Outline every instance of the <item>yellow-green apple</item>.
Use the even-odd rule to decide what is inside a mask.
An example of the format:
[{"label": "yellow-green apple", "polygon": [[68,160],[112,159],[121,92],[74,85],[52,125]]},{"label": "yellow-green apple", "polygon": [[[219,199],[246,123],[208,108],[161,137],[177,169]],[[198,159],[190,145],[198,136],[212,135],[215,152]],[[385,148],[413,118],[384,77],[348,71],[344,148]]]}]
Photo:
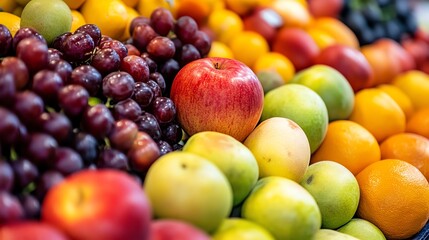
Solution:
[{"label": "yellow-green apple", "polygon": [[51,188],[47,193],[42,206],[41,215],[41,219],[59,229],[75,240],[117,240],[121,239],[136,240],[148,239],[149,235],[150,222],[152,218],[152,212],[149,200],[147,196],[138,182],[126,173],[118,170],[104,169],[100,170],[83,170],[68,176],[65,180]]},{"label": "yellow-green apple", "polygon": [[212,240],[239,240],[237,239],[244,240],[275,240],[274,236],[266,229],[260,225],[254,222],[241,218],[231,217],[233,218],[228,218],[224,220],[220,226],[212,236]]},{"label": "yellow-green apple", "polygon": [[378,240],[386,240],[386,238],[382,232],[377,226],[370,222],[364,219],[358,218],[354,218],[349,221],[349,222],[337,229],[338,232],[346,233],[347,234],[355,237],[359,239]]},{"label": "yellow-green apple", "polygon": [[268,43],[272,42],[278,30],[283,24],[283,20],[281,16],[272,8],[267,6],[257,6],[248,14],[243,17],[243,26],[245,30],[253,31],[258,33],[266,39]]},{"label": "yellow-green apple", "polygon": [[261,70],[257,72],[256,73],[256,74],[259,80],[260,81],[264,91],[264,94],[273,89],[283,85],[285,83],[283,79],[279,73],[275,71],[271,70]]},{"label": "yellow-green apple", "polygon": [[49,240],[68,240],[69,238],[62,232],[58,229],[49,224],[39,221],[30,221],[24,220],[24,221],[13,223],[7,224],[0,226],[0,239],[3,240]]},{"label": "yellow-green apple", "polygon": [[272,45],[272,49],[274,52],[278,52],[284,55],[289,59],[290,59],[294,66],[297,71],[301,70],[310,66],[314,64],[315,59],[319,53],[319,48],[316,43],[310,35],[303,29],[295,27],[282,27],[277,33],[273,41]]},{"label": "yellow-green apple", "polygon": [[321,50],[319,54],[315,59],[315,64],[320,64],[327,65],[335,69],[341,73],[348,81],[355,92],[360,90],[370,85],[373,80],[373,71],[371,66],[368,61],[365,57],[358,49],[348,46],[340,44],[333,44]]},{"label": "yellow-green apple", "polygon": [[323,100],[315,91],[308,87],[301,84],[289,83],[272,90],[265,95],[263,113],[262,111],[261,121],[265,120],[272,117],[281,117],[288,118],[298,124],[302,128],[306,135],[310,145],[311,153],[313,153],[319,147],[326,135],[328,123],[329,121],[327,108]]},{"label": "yellow-green apple", "polygon": [[309,192],[299,184],[289,179],[276,176],[269,176],[259,180],[250,194],[245,200],[242,207],[242,217],[248,220],[253,221],[265,228],[277,239],[311,239],[321,226],[321,214],[316,202]]},{"label": "yellow-green apple", "polygon": [[307,138],[301,127],[290,119],[279,117],[272,117],[261,122],[244,141],[244,145],[252,152],[256,159],[259,167],[259,177],[274,176],[279,176],[287,178],[297,182],[300,182],[308,167],[311,157],[310,146]]},{"label": "yellow-green apple", "polygon": [[156,219],[151,222],[150,231],[150,240],[173,240],[171,239],[178,240],[209,240],[211,239],[209,235],[201,229],[187,222],[175,219]]},{"label": "yellow-green apple", "polygon": [[343,6],[343,0],[307,0],[308,8],[312,16],[316,18],[323,17],[330,17],[337,18]]},{"label": "yellow-green apple", "polygon": [[196,60],[184,66],[177,74],[172,84],[170,96],[176,106],[177,112],[177,118],[184,130],[189,136],[201,131],[215,131],[224,133],[230,135],[240,141],[244,140],[257,124],[261,114],[263,106],[263,100],[264,93],[260,82],[255,74],[248,66],[237,60],[225,58],[211,57]]},{"label": "yellow-green apple", "polygon": [[350,235],[336,231],[337,230],[327,229],[319,229],[314,236],[315,237],[311,240],[361,240]]},{"label": "yellow-green apple", "polygon": [[301,71],[294,76],[290,82],[291,83],[296,83],[304,85],[315,91],[323,100],[327,108],[329,120],[330,121],[342,119],[347,119],[350,115],[354,106],[354,92],[350,84],[344,76],[344,75],[335,69],[327,65],[317,64]]},{"label": "yellow-green apple", "polygon": [[310,165],[301,182],[301,185],[313,196],[317,203],[321,212],[322,218],[322,228],[331,229],[336,229],[351,220],[355,214],[359,203],[360,195],[359,186],[357,181],[352,172],[350,171],[344,166],[336,162],[328,160],[324,160]]},{"label": "yellow-green apple", "polygon": [[209,160],[215,164],[224,174],[227,178],[232,188],[233,194],[233,204],[234,206],[242,202],[251,190],[258,179],[259,175],[258,163],[250,150],[242,143],[229,135],[212,131],[204,131],[192,135],[187,141],[183,147],[182,151],[196,154]]},{"label": "yellow-green apple", "polygon": [[195,154],[181,151],[174,151],[161,156],[149,169],[145,178],[144,187],[152,205],[152,209],[156,218],[166,218],[183,220],[192,224],[204,230],[209,233],[213,232],[220,224],[224,218],[228,217],[232,209],[233,197],[231,187],[226,177],[216,165],[207,159]]}]

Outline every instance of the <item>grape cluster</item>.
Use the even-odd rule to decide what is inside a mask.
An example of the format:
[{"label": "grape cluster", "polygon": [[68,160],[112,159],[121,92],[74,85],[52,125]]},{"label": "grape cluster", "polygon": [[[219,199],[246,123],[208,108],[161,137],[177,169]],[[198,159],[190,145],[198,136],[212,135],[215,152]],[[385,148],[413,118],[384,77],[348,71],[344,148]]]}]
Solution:
[{"label": "grape cluster", "polygon": [[182,130],[176,119],[175,105],[167,94],[176,73],[189,62],[207,55],[211,45],[209,36],[200,30],[192,18],[185,16],[175,19],[167,9],[160,8],[155,10],[149,18],[138,17],[133,20],[130,29],[131,38],[122,42],[101,34],[100,29],[94,24],[83,25],[73,32],[68,32],[59,36],[48,46],[44,38],[32,28],[20,28],[13,37],[7,27],[0,25],[0,224],[22,218],[35,219],[39,217],[40,207],[47,191],[70,174],[83,169],[112,168],[126,171],[142,182],[150,165],[162,155],[181,148]]},{"label": "grape cluster", "polygon": [[389,38],[399,42],[406,36],[413,36],[417,29],[417,20],[413,10],[412,1],[406,0],[374,0],[370,1],[352,0],[345,0],[342,11],[340,13],[340,20],[348,26],[356,35],[361,45],[369,44],[381,38]]}]

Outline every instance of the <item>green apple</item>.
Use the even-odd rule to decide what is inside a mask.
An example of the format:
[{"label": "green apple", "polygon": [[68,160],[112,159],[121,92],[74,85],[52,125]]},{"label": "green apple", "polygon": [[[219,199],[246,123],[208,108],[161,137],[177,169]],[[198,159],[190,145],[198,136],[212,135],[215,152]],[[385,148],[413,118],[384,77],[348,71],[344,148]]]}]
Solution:
[{"label": "green apple", "polygon": [[303,130],[296,123],[289,119],[280,117],[272,117],[261,122],[247,138],[244,142],[244,145],[252,152],[256,159],[259,167],[259,173],[260,177],[273,176],[279,176],[291,179],[297,182],[301,181],[308,167],[311,157],[310,146],[307,138]]},{"label": "green apple", "polygon": [[261,83],[263,89],[265,94],[271,90],[275,88],[279,87],[284,84],[284,80],[283,79],[279,73],[275,71],[265,70],[261,70],[256,73],[256,75]]},{"label": "green apple", "polygon": [[288,118],[297,123],[304,131],[309,141],[312,154],[319,147],[326,135],[328,123],[329,121],[327,108],[322,98],[314,91],[310,88],[301,84],[289,83],[272,90],[267,93],[264,98],[264,105],[261,120],[262,121],[272,117],[283,117]]},{"label": "green apple", "polygon": [[275,240],[275,239],[270,232],[258,224],[254,222],[241,218],[229,218],[224,220],[220,226],[215,232],[212,236],[212,240]]},{"label": "green apple", "polygon": [[350,235],[343,233],[330,229],[319,229],[312,240],[369,240],[367,239],[359,239]]},{"label": "green apple", "polygon": [[311,164],[305,174],[301,184],[315,199],[318,205],[322,215],[322,228],[335,229],[343,225],[352,219],[358,207],[360,196],[360,192],[358,183],[354,175],[344,166],[334,161],[325,160]]},{"label": "green apple", "polygon": [[337,229],[337,231],[353,236],[360,239],[371,240],[386,240],[386,238],[382,232],[377,226],[370,222],[366,220],[359,218],[354,218],[349,221],[349,222]]},{"label": "green apple", "polygon": [[58,36],[63,33],[70,31],[73,17],[72,18],[71,10],[65,2],[61,0],[32,0],[26,4],[21,14],[21,18],[20,27],[29,27],[33,28],[44,37],[48,44],[49,44]]},{"label": "green apple", "polygon": [[248,220],[255,222],[265,228],[277,239],[297,239],[310,240],[321,226],[321,214],[316,202],[309,192],[296,182],[286,178],[275,176],[271,176],[259,179],[254,188],[244,202],[242,208],[242,217]]},{"label": "green apple", "polygon": [[188,222],[204,230],[209,233],[213,232],[230,213],[232,208],[233,197],[231,187],[226,177],[214,163],[196,154],[179,151],[175,151],[166,154],[157,159],[148,170],[144,183],[144,189],[151,203],[155,218],[167,218],[183,220]]},{"label": "green apple", "polygon": [[313,90],[323,99],[328,111],[329,121],[344,119],[347,119],[350,115],[354,106],[354,92],[348,80],[337,70],[327,65],[317,64],[319,65],[314,65],[297,73],[289,83],[296,83],[305,85]]},{"label": "green apple", "polygon": [[205,158],[212,162],[224,173],[232,187],[233,195],[233,204],[234,206],[242,202],[249,193],[258,179],[259,175],[259,171],[257,162],[251,151],[242,143],[231,136],[223,133],[211,131],[204,131],[192,135],[187,141],[183,147],[183,151],[193,153]]}]

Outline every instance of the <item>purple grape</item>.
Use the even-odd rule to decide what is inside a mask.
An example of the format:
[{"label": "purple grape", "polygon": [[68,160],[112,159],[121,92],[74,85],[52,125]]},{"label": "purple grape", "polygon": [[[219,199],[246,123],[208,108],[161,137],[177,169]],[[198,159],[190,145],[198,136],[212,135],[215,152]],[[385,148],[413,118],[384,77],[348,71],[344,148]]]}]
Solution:
[{"label": "purple grape", "polygon": [[169,125],[163,128],[162,131],[162,139],[173,145],[180,142],[182,138],[183,134],[181,127],[177,124],[169,124]]},{"label": "purple grape", "polygon": [[46,194],[51,188],[60,183],[63,181],[65,177],[60,172],[53,170],[46,170],[40,177],[36,185],[36,195],[39,200],[42,200]]},{"label": "purple grape", "polygon": [[172,122],[175,119],[176,115],[176,110],[175,106],[173,102],[170,98],[164,97],[157,97],[159,98],[155,98],[151,105],[151,111],[160,124],[164,124]]},{"label": "purple grape", "polygon": [[149,72],[149,67],[147,63],[142,57],[134,55],[130,55],[128,56],[127,56],[122,60],[120,69],[130,74],[133,78],[135,82],[147,82],[149,78],[150,70]]},{"label": "purple grape", "polygon": [[157,144],[151,137],[147,132],[139,131],[131,149],[128,151],[127,155],[130,164],[133,170],[140,172],[144,172],[148,170],[151,165],[160,157],[160,150]]},{"label": "purple grape", "polygon": [[126,155],[120,151],[119,151],[115,149],[107,148],[109,149],[104,149],[101,151],[97,160],[97,167],[100,168],[108,168],[126,171],[130,170],[129,169],[128,159]]},{"label": "purple grape", "polygon": [[129,32],[132,37],[135,28],[140,25],[147,24],[145,25],[150,25],[150,19],[148,17],[142,16],[138,16],[134,18],[133,18],[130,24],[129,31]]},{"label": "purple grape", "polygon": [[3,71],[12,73],[15,84],[16,89],[23,89],[27,84],[29,80],[29,74],[28,69],[24,62],[20,59],[16,57],[12,56],[4,58],[1,62],[1,66],[3,69]]},{"label": "purple grape", "polygon": [[157,36],[154,38],[147,44],[146,49],[149,54],[149,56],[153,59],[157,61],[164,61],[168,59],[173,58],[176,50],[174,43],[167,37],[161,36]]},{"label": "purple grape", "polygon": [[71,84],[64,87],[59,90],[58,95],[58,99],[59,105],[67,116],[71,118],[75,118],[80,116],[86,108],[88,104],[89,98],[89,94],[87,90],[83,87],[75,84]]},{"label": "purple grape", "polygon": [[12,112],[5,108],[1,107],[0,108],[0,143],[2,144],[11,145],[17,142],[19,138],[20,134],[20,126],[21,124],[19,118]]},{"label": "purple grape", "polygon": [[58,49],[54,48],[48,48],[48,61],[50,62],[54,60],[61,60],[63,55]]},{"label": "purple grape", "polygon": [[128,119],[132,121],[136,121],[140,116],[142,112],[141,108],[137,102],[130,98],[123,100],[116,103],[113,109],[113,115],[116,120],[124,119]]},{"label": "purple grape", "polygon": [[90,57],[93,50],[94,50],[95,46],[94,42],[90,35],[85,33],[76,33],[69,36],[64,40],[62,45],[60,51],[62,51],[65,59],[72,62],[82,62],[86,60]]},{"label": "purple grape", "polygon": [[160,87],[162,95],[164,92],[165,94],[166,87],[166,83],[164,77],[158,72],[154,72],[150,74],[149,79],[152,80],[157,83],[158,86]]},{"label": "purple grape", "polygon": [[192,43],[195,37],[195,35],[198,30],[198,25],[197,23],[192,17],[188,16],[182,16],[177,19],[175,26],[175,32],[178,38],[184,43]]},{"label": "purple grape", "polygon": [[173,147],[167,142],[162,140],[158,140],[160,141],[157,141],[157,144],[160,150],[160,154],[161,156],[173,151]]},{"label": "purple grape", "polygon": [[84,24],[76,29],[74,33],[85,33],[89,35],[92,38],[95,45],[96,46],[98,46],[101,40],[101,32],[98,26],[94,24]]},{"label": "purple grape", "polygon": [[153,114],[146,112],[144,112],[139,119],[138,119],[136,123],[138,127],[139,131],[141,131],[145,132],[150,135],[152,139],[156,141],[160,140],[162,135],[160,126],[157,120]]},{"label": "purple grape", "polygon": [[137,134],[138,130],[136,123],[128,119],[122,119],[117,121],[116,121],[112,130],[108,136],[111,146],[116,149],[124,152],[128,151],[131,147]]},{"label": "purple grape", "polygon": [[1,159],[0,160],[0,192],[5,191],[10,191],[12,188],[14,184],[14,173],[12,168],[10,164],[7,162]]},{"label": "purple grape", "polygon": [[129,73],[122,71],[113,72],[104,77],[102,85],[103,95],[116,101],[120,101],[129,98],[133,93],[135,85],[134,79],[132,77]]},{"label": "purple grape", "polygon": [[39,200],[34,196],[30,194],[25,194],[21,196],[20,195],[19,200],[23,208],[25,214],[25,218],[28,219],[36,219],[38,218],[40,214],[41,206]]},{"label": "purple grape", "polygon": [[51,44],[53,49],[61,50],[64,42],[68,37],[72,35],[72,33],[70,32],[66,32],[62,34],[61,34],[55,38]]},{"label": "purple grape", "polygon": [[34,37],[40,40],[40,41],[46,45],[47,45],[47,43],[43,36],[34,29],[33,28],[25,27],[17,30],[13,38],[12,46],[15,51],[20,41],[24,40],[22,39],[30,38]]},{"label": "purple grape", "polygon": [[11,109],[27,127],[33,127],[35,123],[34,120],[39,118],[44,111],[45,106],[43,101],[41,97],[33,92],[28,90],[20,92],[15,95]]},{"label": "purple grape", "polygon": [[55,138],[55,140],[59,143],[65,142],[68,138],[70,135],[72,131],[72,125],[70,121],[66,116],[66,115],[54,112],[46,112],[41,114],[39,121],[40,131],[41,131],[50,135]]},{"label": "purple grape", "polygon": [[0,105],[5,105],[10,104],[14,97],[16,93],[16,88],[15,83],[12,72],[3,71],[5,70],[0,68]]},{"label": "purple grape", "polygon": [[32,162],[37,165],[47,166],[51,161],[55,155],[55,150],[58,146],[57,141],[51,136],[47,134],[43,133],[31,133],[30,135],[29,142],[24,147],[23,151],[25,156]]},{"label": "purple grape", "polygon": [[97,139],[102,139],[108,135],[112,129],[114,125],[114,119],[110,111],[105,105],[101,104],[97,104],[87,108],[84,112],[82,120],[83,129],[92,135]]},{"label": "purple grape", "polygon": [[43,99],[45,103],[51,104],[57,102],[57,95],[59,91],[64,85],[63,81],[60,75],[56,72],[49,70],[44,69],[38,72],[34,75],[32,83],[32,90],[37,94]]},{"label": "purple grape", "polygon": [[141,54],[141,53],[134,45],[130,44],[125,44],[126,48],[127,48],[127,52],[128,52],[127,56],[133,55],[140,56]]},{"label": "purple grape", "polygon": [[174,59],[169,59],[163,63],[159,70],[159,71],[164,77],[167,86],[166,93],[169,93],[169,87],[171,87],[173,81],[176,75],[181,68],[179,63]]},{"label": "purple grape", "polygon": [[132,36],[133,44],[139,51],[144,52],[149,42],[158,35],[154,30],[149,24],[140,24],[134,28]]},{"label": "purple grape", "polygon": [[96,158],[98,154],[98,143],[96,139],[92,135],[82,132],[80,132],[76,134],[76,135],[73,142],[72,147],[75,151],[79,153],[83,161],[87,164],[92,163]]},{"label": "purple grape", "polygon": [[173,30],[174,26],[174,20],[175,20],[171,12],[167,9],[162,7],[158,7],[153,11],[152,12],[150,16],[150,24],[157,33],[163,36],[167,36],[169,32]]},{"label": "purple grape", "polygon": [[145,52],[141,54],[141,56],[146,62],[149,68],[150,73],[156,72],[157,70],[157,64],[151,57],[150,59],[149,53]]},{"label": "purple grape", "polygon": [[113,49],[109,48],[106,48],[96,51],[91,60],[91,66],[92,66],[96,69],[104,76],[108,74],[109,73],[119,70],[119,69],[121,65],[121,60],[118,54]]},{"label": "purple grape", "polygon": [[201,30],[198,30],[195,34],[195,35],[194,39],[192,43],[198,50],[201,56],[204,57],[208,54],[211,48],[212,41],[207,33]]},{"label": "purple grape", "polygon": [[134,92],[132,96],[132,98],[141,108],[145,108],[149,106],[154,98],[154,93],[152,89],[147,83],[143,82],[139,82],[135,84]]},{"label": "purple grape", "polygon": [[53,169],[58,171],[64,175],[66,176],[82,169],[84,165],[83,161],[80,155],[74,150],[70,148],[66,147],[58,147],[55,152],[55,156],[53,160]]},{"label": "purple grape", "polygon": [[65,84],[69,84],[72,71],[73,71],[73,69],[70,63],[64,60],[60,59],[56,60],[51,60],[48,65],[48,69],[49,69],[57,73],[58,73],[61,78],[63,83]]},{"label": "purple grape", "polygon": [[34,73],[47,67],[48,65],[48,46],[37,38],[33,37],[23,39],[19,42],[16,49],[16,53],[17,57],[21,59],[26,65],[30,73],[34,74]]},{"label": "purple grape", "polygon": [[11,33],[7,27],[5,25],[1,24],[0,25],[0,57],[4,57],[8,55],[11,52],[12,48],[12,44],[13,38]]},{"label": "purple grape", "polygon": [[18,199],[10,193],[8,192],[4,192],[0,191],[0,225],[6,224],[9,223],[21,221],[24,217],[24,210],[20,203]]},{"label": "purple grape", "polygon": [[83,86],[88,92],[90,96],[94,96],[97,95],[102,84],[102,76],[100,72],[96,69],[90,65],[82,65],[73,69],[73,70],[70,77],[70,84],[75,84]]},{"label": "purple grape", "polygon": [[35,180],[39,176],[39,172],[37,166],[26,158],[20,158],[11,162],[11,166],[14,172],[15,180],[15,186],[19,188],[17,189],[22,189]]},{"label": "purple grape", "polygon": [[113,49],[118,55],[120,59],[121,60],[128,55],[128,50],[126,46],[121,42],[117,40],[115,40],[111,39],[113,40],[104,41],[104,42],[100,44],[99,48],[102,49],[107,49],[105,48]]},{"label": "purple grape", "polygon": [[178,62],[179,62],[181,67],[182,67],[189,63],[193,61],[201,58],[200,52],[198,50],[194,45],[190,44],[184,44],[181,49],[180,53],[178,57]]},{"label": "purple grape", "polygon": [[150,80],[146,83],[152,91],[154,95],[153,94],[153,99],[158,98],[156,97],[161,97],[162,95],[162,90],[160,86],[153,80]]},{"label": "purple grape", "polygon": [[112,38],[106,35],[103,35],[103,33],[100,41],[99,46],[104,43],[104,42],[114,40]]}]

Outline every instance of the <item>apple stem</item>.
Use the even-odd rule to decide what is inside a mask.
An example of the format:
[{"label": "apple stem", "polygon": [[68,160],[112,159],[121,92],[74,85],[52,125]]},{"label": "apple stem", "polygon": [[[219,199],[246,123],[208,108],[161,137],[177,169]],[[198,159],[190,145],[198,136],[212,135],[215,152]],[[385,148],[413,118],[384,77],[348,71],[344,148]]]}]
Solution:
[{"label": "apple stem", "polygon": [[214,62],[214,67],[217,69],[219,69],[219,63],[217,61],[215,64]]}]

